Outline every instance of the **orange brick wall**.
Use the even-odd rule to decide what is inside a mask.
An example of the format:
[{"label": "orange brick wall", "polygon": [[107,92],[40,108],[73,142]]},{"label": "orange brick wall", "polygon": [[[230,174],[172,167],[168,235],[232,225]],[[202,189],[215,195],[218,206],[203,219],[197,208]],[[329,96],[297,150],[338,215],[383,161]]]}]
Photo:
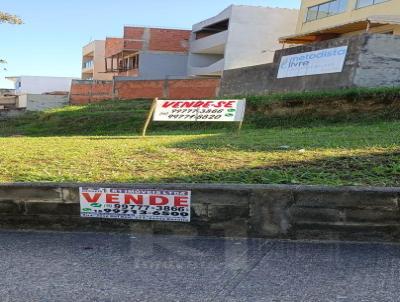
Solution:
[{"label": "orange brick wall", "polygon": [[143,39],[143,36],[145,28],[141,27],[135,27],[125,26],[124,29],[124,38],[127,39],[132,39],[139,40]]},{"label": "orange brick wall", "polygon": [[79,105],[84,104],[101,101],[113,98],[113,83],[110,81],[73,81],[71,87],[70,96],[70,100],[71,104]]},{"label": "orange brick wall", "polygon": [[142,50],[144,45],[142,41],[138,41],[124,40],[124,50],[132,50],[137,51]]},{"label": "orange brick wall", "polygon": [[194,80],[170,80],[168,87],[169,93],[168,97],[172,99],[194,99],[199,98],[199,99],[215,97],[218,95],[219,86],[220,82],[219,79],[198,79]]},{"label": "orange brick wall", "polygon": [[220,79],[190,79],[186,80],[171,80],[165,81],[161,80],[137,81],[116,81],[114,95],[113,92],[113,83],[101,81],[73,81],[71,88],[70,98],[71,104],[80,105],[114,98],[123,100],[134,99],[150,99],[158,97],[160,98],[181,99],[206,99],[215,98],[218,94],[219,87],[220,83]]},{"label": "orange brick wall", "polygon": [[151,28],[150,33],[149,50],[156,51],[161,51],[184,52],[188,52],[189,46],[189,39],[192,31],[184,30],[162,29]]},{"label": "orange brick wall", "polygon": [[[146,50],[155,51],[188,52],[189,48],[189,42],[191,31],[187,30],[165,29],[152,28],[146,29],[142,27],[124,27],[124,38],[106,38],[105,54],[106,58],[116,54],[124,50],[145,50],[145,43],[149,48]],[[149,34],[146,38],[145,30],[149,30]],[[149,39],[146,42],[145,39]]]},{"label": "orange brick wall", "polygon": [[155,81],[122,81],[116,82],[116,93],[119,99],[138,99],[145,98],[143,99],[154,98],[159,97],[164,95],[163,89],[164,85],[164,81],[159,81],[153,80]]},{"label": "orange brick wall", "polygon": [[124,39],[120,38],[106,38],[105,49],[105,57],[109,57],[116,54],[121,52],[124,48]]},{"label": "orange brick wall", "polygon": [[[124,38],[125,40],[124,45],[124,49],[129,50],[143,50],[144,44],[144,40],[143,42],[145,28],[141,27],[133,27],[125,26],[124,29]],[[131,41],[134,40],[136,41]]]},{"label": "orange brick wall", "polygon": [[[145,42],[148,46],[148,50],[155,51],[187,52],[189,48],[189,42],[191,31],[187,30],[166,29],[154,28],[133,27],[126,26],[124,29],[124,39],[128,40],[125,43],[125,48],[130,49],[144,50],[144,41],[146,39],[150,39]],[[146,36],[145,33],[148,29],[150,35]],[[128,41],[131,40],[142,40],[143,42],[137,41]]]}]

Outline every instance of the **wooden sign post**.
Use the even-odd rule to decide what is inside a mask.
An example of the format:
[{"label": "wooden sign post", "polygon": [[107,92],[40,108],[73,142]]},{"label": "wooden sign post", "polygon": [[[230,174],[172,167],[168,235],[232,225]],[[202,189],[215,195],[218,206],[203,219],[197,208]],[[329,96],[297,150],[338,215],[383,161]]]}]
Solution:
[{"label": "wooden sign post", "polygon": [[240,135],[242,128],[243,124],[243,120],[239,122],[238,127],[237,134]]},{"label": "wooden sign post", "polygon": [[152,119],[152,117],[156,108],[158,98],[155,98],[153,101],[149,112],[145,123],[143,129],[142,133],[142,137],[145,137],[147,132],[148,127]]}]

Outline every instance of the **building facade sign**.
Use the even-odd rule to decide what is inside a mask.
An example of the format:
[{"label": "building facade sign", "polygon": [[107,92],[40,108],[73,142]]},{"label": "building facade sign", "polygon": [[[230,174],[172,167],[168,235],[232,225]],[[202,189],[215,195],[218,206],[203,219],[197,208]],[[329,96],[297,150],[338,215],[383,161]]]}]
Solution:
[{"label": "building facade sign", "polygon": [[347,54],[348,46],[341,46],[343,47],[338,47],[309,52],[286,56],[282,56],[279,68],[277,79],[285,78],[332,73],[342,72]]},{"label": "building facade sign", "polygon": [[190,222],[190,217],[191,191],[171,190],[145,189],[89,188],[81,187],[80,193],[81,217],[113,219],[144,220],[186,222]]}]

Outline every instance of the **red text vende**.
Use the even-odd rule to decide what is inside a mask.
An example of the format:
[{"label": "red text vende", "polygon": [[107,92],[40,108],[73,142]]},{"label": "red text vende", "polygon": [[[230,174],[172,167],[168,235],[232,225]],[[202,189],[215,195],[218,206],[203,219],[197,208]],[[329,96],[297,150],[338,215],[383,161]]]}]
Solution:
[{"label": "red text vende", "polygon": [[167,196],[159,195],[137,194],[130,194],[108,193],[91,193],[83,192],[82,195],[88,203],[94,203],[117,204],[124,204],[128,205],[131,204],[135,205],[154,206],[162,206],[169,205],[177,207],[189,207],[189,196]]},{"label": "red text vende", "polygon": [[234,108],[236,101],[167,101],[163,103],[162,107],[165,108]]}]

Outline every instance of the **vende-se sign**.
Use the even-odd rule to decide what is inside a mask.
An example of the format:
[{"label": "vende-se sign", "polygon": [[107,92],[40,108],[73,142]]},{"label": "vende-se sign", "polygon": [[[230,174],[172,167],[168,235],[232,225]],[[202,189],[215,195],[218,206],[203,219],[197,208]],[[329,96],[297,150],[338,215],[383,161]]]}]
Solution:
[{"label": "vende-se sign", "polygon": [[342,72],[347,53],[348,47],[346,46],[338,47],[309,52],[286,56],[282,56],[277,78],[285,78],[312,75],[333,73]]},{"label": "vende-se sign", "polygon": [[190,222],[191,191],[171,190],[131,189],[93,188],[82,187],[80,190],[80,195],[81,217],[142,220],[168,221],[185,222]]},{"label": "vende-se sign", "polygon": [[219,122],[240,122],[244,119],[246,100],[157,100],[155,111],[153,117],[153,121],[196,121]]}]

